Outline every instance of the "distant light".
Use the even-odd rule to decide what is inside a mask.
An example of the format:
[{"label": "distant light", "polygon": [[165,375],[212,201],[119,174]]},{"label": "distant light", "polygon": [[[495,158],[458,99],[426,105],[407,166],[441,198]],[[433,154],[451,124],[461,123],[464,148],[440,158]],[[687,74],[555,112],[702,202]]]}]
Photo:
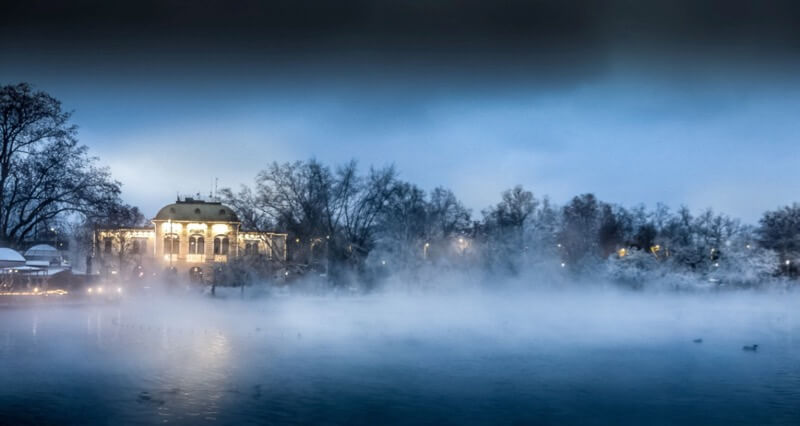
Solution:
[{"label": "distant light", "polygon": [[715,267],[719,267],[719,263],[717,261],[714,265]]},{"label": "distant light", "polygon": [[289,274],[289,273],[287,270],[285,273],[285,276],[288,276]]},{"label": "distant light", "polygon": [[118,293],[121,293],[122,292],[122,288],[120,287],[118,287],[117,290]]},{"label": "distant light", "polygon": [[785,262],[785,266],[786,264],[787,266],[791,264],[791,261],[787,259]]},{"label": "distant light", "polygon": [[117,273],[117,271],[116,270],[112,270],[111,273],[112,275],[116,275]]},{"label": "distant light", "polygon": [[33,290],[34,293],[38,293],[39,292],[39,288],[37,287],[36,286]]},{"label": "distant light", "polygon": [[98,293],[102,293],[104,289],[102,286],[99,286],[97,289]]},{"label": "distant light", "polygon": [[93,288],[91,287],[90,287],[87,289],[88,293],[92,293],[93,292]]},{"label": "distant light", "polygon": [[563,269],[566,265],[566,263],[562,262],[561,265],[561,266]]},{"label": "distant light", "polygon": [[386,263],[386,260],[383,260],[381,261],[382,265],[386,265],[387,261]]}]

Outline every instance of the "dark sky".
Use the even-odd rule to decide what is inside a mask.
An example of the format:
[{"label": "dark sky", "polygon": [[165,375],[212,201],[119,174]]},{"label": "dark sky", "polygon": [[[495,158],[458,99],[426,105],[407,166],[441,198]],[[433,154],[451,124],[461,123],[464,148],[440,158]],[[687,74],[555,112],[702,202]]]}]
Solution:
[{"label": "dark sky", "polygon": [[[316,157],[324,162],[339,162],[355,156],[363,165],[396,163],[404,178],[430,188],[440,183],[453,188],[475,211],[495,201],[500,190],[519,182],[562,203],[576,193],[591,191],[608,200],[625,204],[662,202],[699,208],[711,206],[754,221],[760,211],[797,199],[800,187],[798,135],[800,10],[797,2],[685,1],[564,1],[542,2],[504,1],[206,1],[30,1],[4,2],[0,9],[0,82],[28,81],[62,99],[81,127],[81,137],[125,185],[125,196],[148,212],[171,200],[176,192],[207,192],[215,175],[226,187],[248,182],[266,162]],[[214,163],[212,172],[200,168],[198,164]]]}]

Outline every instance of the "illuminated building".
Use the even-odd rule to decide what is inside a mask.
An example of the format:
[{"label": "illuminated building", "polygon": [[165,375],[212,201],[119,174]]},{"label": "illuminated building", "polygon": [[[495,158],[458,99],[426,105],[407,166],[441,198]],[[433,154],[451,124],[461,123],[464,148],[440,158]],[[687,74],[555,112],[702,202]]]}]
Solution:
[{"label": "illuminated building", "polygon": [[215,268],[222,266],[237,257],[246,256],[271,261],[281,262],[286,260],[286,234],[282,233],[247,230],[241,229],[241,224],[235,212],[229,207],[217,201],[205,201],[186,197],[162,208],[151,221],[152,226],[141,228],[100,229],[95,232],[95,259],[100,263],[95,267],[116,275],[118,270],[124,275],[127,268],[133,267],[132,274],[138,274],[169,270],[196,280],[211,277]]}]

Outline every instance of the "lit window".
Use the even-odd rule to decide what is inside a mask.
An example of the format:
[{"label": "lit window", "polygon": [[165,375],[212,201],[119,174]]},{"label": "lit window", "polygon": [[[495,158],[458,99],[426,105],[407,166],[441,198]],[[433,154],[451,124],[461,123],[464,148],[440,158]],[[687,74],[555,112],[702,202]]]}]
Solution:
[{"label": "lit window", "polygon": [[227,236],[219,235],[214,238],[214,255],[227,255],[229,248],[229,240]]},{"label": "lit window", "polygon": [[203,236],[199,234],[192,234],[189,239],[189,254],[204,254],[205,250],[205,241]]},{"label": "lit window", "polygon": [[179,254],[180,248],[180,241],[177,235],[172,234],[164,236],[164,254],[171,254],[175,255]]}]

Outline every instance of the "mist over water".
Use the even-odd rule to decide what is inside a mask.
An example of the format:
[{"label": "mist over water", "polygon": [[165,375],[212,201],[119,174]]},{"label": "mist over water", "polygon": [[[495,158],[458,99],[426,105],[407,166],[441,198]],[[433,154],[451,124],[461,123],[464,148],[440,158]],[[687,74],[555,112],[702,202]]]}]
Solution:
[{"label": "mist over water", "polygon": [[[796,313],[797,293],[749,292],[708,294],[642,293],[605,289],[527,290],[481,287],[459,292],[399,291],[362,295],[286,295],[250,300],[238,299],[238,290],[223,300],[183,294],[126,299],[121,304],[0,309],[0,415],[10,423],[90,424],[160,423],[179,424],[254,424],[258,423],[391,424],[539,423],[546,424],[797,424],[800,420],[800,315]],[[758,351],[744,351],[743,345],[759,344]]]}]

